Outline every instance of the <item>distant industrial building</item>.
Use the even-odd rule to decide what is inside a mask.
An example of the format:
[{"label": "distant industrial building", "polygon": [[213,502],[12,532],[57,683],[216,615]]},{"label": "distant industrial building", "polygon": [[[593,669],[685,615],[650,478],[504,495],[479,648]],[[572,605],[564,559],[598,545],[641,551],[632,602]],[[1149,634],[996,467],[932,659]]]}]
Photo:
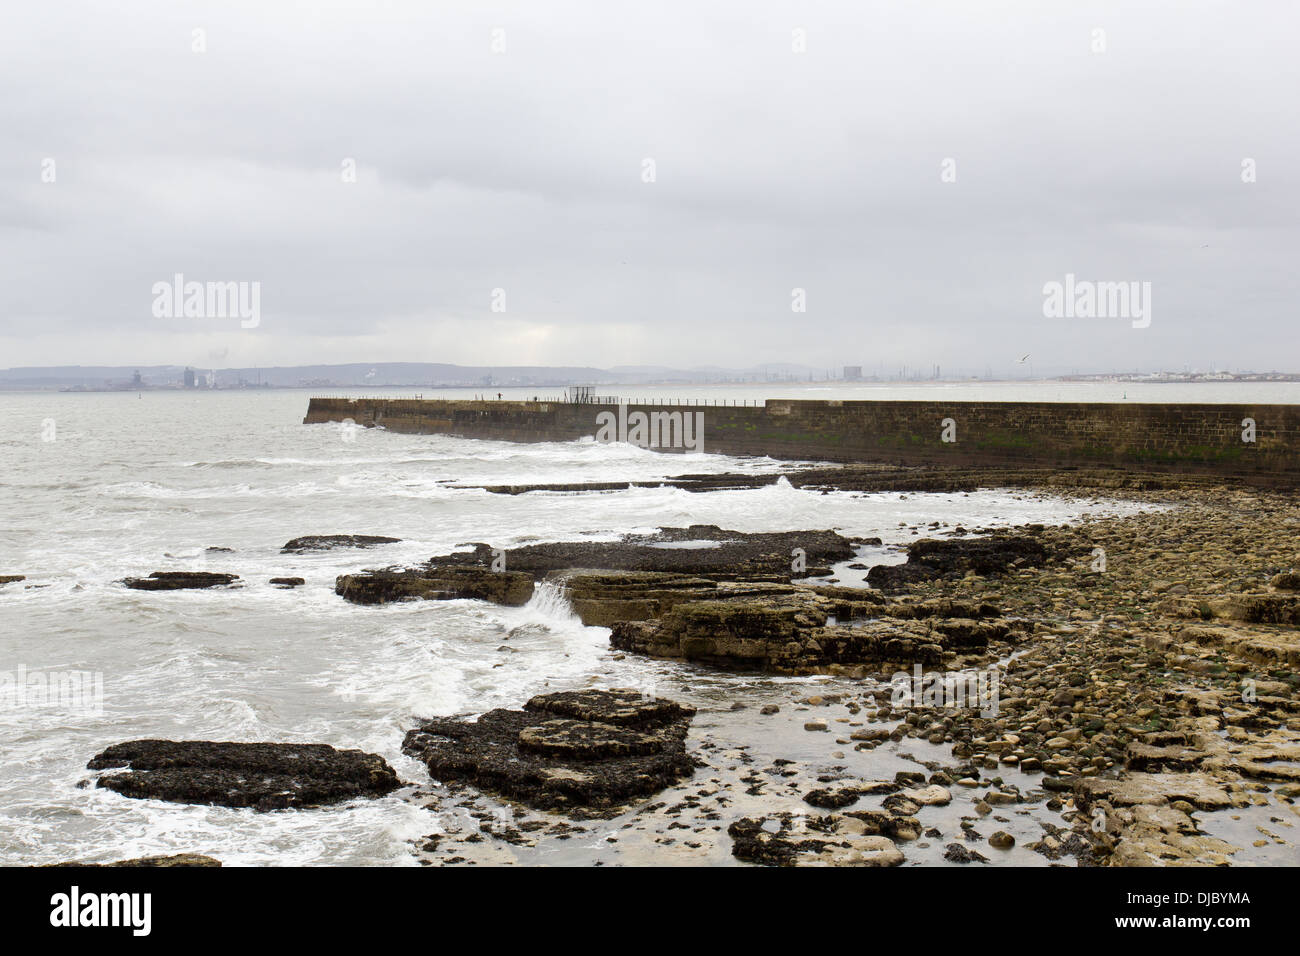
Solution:
[{"label": "distant industrial building", "polygon": [[847,381],[860,381],[863,377],[863,373],[862,366],[843,366],[843,379]]},{"label": "distant industrial building", "polygon": [[187,367],[184,371],[183,381],[186,388],[192,388],[196,386],[196,375],[194,369]]}]

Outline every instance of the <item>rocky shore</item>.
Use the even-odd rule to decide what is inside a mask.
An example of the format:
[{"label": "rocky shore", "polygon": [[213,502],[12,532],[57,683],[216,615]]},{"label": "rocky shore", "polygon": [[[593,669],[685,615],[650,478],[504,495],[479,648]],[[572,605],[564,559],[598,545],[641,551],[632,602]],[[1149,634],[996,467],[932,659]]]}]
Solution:
[{"label": "rocky shore", "polygon": [[1293,847],[1300,779],[1300,634],[1290,620],[1298,595],[1275,587],[1300,560],[1296,547],[1300,505],[1291,496],[1224,487],[1210,492],[1182,488],[1149,495],[1171,509],[1070,528],[1045,529],[1039,536],[1045,547],[1085,554],[1073,564],[1019,571],[996,581],[975,575],[912,585],[913,592],[957,599],[977,593],[995,599],[1010,614],[1033,624],[1021,654],[1004,666],[999,714],[994,720],[967,714],[917,727],[954,744],[953,752],[987,768],[1009,765],[1045,771],[1043,787],[1062,796],[1077,830],[1085,834],[1098,861],[1127,865],[1230,862],[1241,847],[1202,833],[1204,814],[1266,807],[1268,819],[1250,841],[1256,848],[1275,841]]},{"label": "rocky shore", "polygon": [[[413,567],[362,569],[337,577],[334,591],[352,604],[469,598],[519,608],[544,587],[560,593],[585,625],[609,628],[608,674],[658,672],[672,693],[570,687],[471,718],[413,717],[401,749],[428,768],[431,788],[416,794],[440,815],[464,811],[473,825],[444,827],[417,850],[424,862],[501,862],[586,834],[585,846],[615,847],[634,860],[737,861],[767,865],[1025,864],[1086,865],[1219,865],[1299,859],[1300,808],[1300,500],[1290,491],[1222,485],[1172,474],[825,467],[768,475],[683,476],[664,482],[698,492],[779,481],[810,490],[960,492],[997,485],[1045,496],[1103,497],[1144,503],[1142,512],[1066,525],[987,529],[916,524],[892,561],[880,561],[881,545],[822,529],[743,532],[702,524],[605,541],[545,543],[502,549],[477,541]],[[269,810],[311,807],[392,793],[401,781],[379,756],[315,745],[136,741],[110,747],[90,761],[98,785],[128,796]],[[235,574],[180,570],[124,580],[136,590],[242,587]],[[398,539],[341,534],[293,539],[282,553],[373,547]],[[501,494],[604,492],[605,484],[490,487]],[[305,580],[285,575],[270,584],[291,589]]]},{"label": "rocky shore", "polygon": [[[826,735],[835,753],[923,745],[949,756],[928,761],[906,795],[897,781],[854,780],[824,773],[800,786],[804,810],[758,810],[727,827],[733,853],[750,863],[896,865],[908,857],[908,842],[928,833],[919,786],[965,794],[959,842],[942,844],[945,862],[971,865],[1026,850],[1059,865],[1214,865],[1247,862],[1264,852],[1300,859],[1295,839],[1300,791],[1300,606],[1299,501],[1286,493],[1209,484],[1167,476],[1071,476],[1055,493],[1123,495],[1156,506],[1140,514],[1056,527],[1031,526],[983,535],[914,541],[903,564],[870,568],[871,590],[794,580],[755,582],[744,569],[732,578],[680,560],[669,570],[567,572],[568,594],[585,619],[611,626],[611,649],[716,668],[830,675],[837,692],[802,700],[800,709],[847,708],[844,731]],[[997,708],[899,702],[890,674],[917,666],[945,674],[979,669],[997,674]],[[1033,816],[1039,833],[1014,835],[1009,812]],[[911,484],[952,487],[954,475],[914,476]],[[747,718],[760,736],[781,707]],[[860,469],[842,469],[848,487],[868,482]],[[813,717],[804,731],[836,731],[835,723]],[[817,480],[836,488],[835,469],[824,469]],[[744,777],[720,788],[734,796]],[[1007,824],[988,833],[987,819]]]}]

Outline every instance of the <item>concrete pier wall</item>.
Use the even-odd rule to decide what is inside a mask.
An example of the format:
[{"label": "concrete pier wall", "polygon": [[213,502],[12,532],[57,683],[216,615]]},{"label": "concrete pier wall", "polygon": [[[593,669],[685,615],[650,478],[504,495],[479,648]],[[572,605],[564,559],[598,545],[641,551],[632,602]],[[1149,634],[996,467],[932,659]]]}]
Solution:
[{"label": "concrete pier wall", "polygon": [[[764,406],[664,405],[630,402],[625,406],[547,402],[312,398],[304,423],[354,421],[357,425],[403,432],[522,442],[567,441],[595,435],[612,417],[636,425],[635,412],[702,415],[701,450],[705,452],[799,460],[901,464],[1008,465],[1035,467],[1105,466],[1212,473],[1295,485],[1300,477],[1300,405],[1176,405],[1170,404],[768,400]],[[1254,421],[1254,442],[1243,441],[1246,418]],[[680,442],[661,451],[685,451]]]}]

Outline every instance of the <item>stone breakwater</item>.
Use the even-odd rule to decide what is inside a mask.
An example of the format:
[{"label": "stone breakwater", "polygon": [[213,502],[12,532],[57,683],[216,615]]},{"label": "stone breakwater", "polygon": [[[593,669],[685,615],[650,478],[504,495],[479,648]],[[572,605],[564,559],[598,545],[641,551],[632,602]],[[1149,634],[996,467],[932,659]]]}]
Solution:
[{"label": "stone breakwater", "polygon": [[[304,423],[346,422],[400,432],[519,442],[570,441],[599,435],[603,415],[645,416],[646,429],[628,436],[630,442],[664,451],[701,451],[742,456],[767,456],[778,459],[954,466],[1093,467],[1180,471],[1241,478],[1293,487],[1300,483],[1300,405],[1175,405],[1169,404],[770,400],[760,406],[563,403],[549,402],[311,398]],[[689,415],[699,424],[687,445],[673,429]]]}]

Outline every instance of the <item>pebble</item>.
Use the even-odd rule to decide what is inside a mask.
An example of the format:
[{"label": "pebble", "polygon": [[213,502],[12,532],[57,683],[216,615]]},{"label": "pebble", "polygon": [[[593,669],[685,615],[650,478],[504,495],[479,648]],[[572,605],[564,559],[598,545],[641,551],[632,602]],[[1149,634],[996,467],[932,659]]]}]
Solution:
[{"label": "pebble", "polygon": [[998,849],[1008,849],[1014,846],[1016,841],[1014,837],[1006,832],[999,830],[992,834],[988,841],[991,846]]},{"label": "pebble", "polygon": [[944,806],[951,802],[952,798],[951,792],[945,787],[938,785],[933,785],[923,788],[903,791],[903,796],[922,806]]}]

